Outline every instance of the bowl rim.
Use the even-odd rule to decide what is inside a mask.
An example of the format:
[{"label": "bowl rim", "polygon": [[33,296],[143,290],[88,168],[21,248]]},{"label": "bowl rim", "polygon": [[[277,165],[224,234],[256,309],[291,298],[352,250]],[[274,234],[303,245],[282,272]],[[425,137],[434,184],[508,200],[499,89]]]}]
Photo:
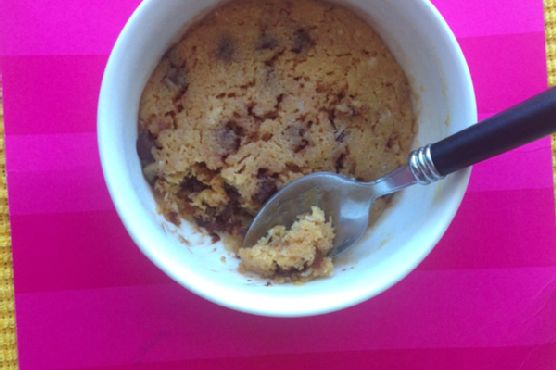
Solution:
[{"label": "bowl rim", "polygon": [[[114,206],[127,231],[134,242],[149,259],[172,279],[194,293],[216,304],[251,314],[276,317],[302,317],[322,314],[353,306],[383,292],[402,279],[419,264],[440,240],[454,217],[463,198],[469,181],[470,169],[460,171],[456,189],[453,189],[453,196],[445,203],[442,223],[431,237],[430,248],[424,248],[421,254],[402,269],[391,271],[389,275],[384,277],[378,287],[370,288],[363,292],[336,295],[324,306],[306,305],[302,307],[291,305],[276,304],[276,300],[254,300],[252,295],[227,291],[215,282],[182,268],[174,260],[156,252],[156,240],[142,227],[142,223],[134,213],[136,207],[131,206],[124,201],[124,195],[130,189],[116,180],[123,175],[115,173],[115,169],[111,165],[111,158],[119,153],[113,146],[108,125],[110,114],[110,92],[117,81],[114,73],[132,39],[133,31],[142,25],[144,16],[154,7],[159,5],[156,0],[144,0],[135,10],[122,30],[108,59],[104,73],[98,102],[97,131],[98,146],[104,179]],[[440,33],[449,49],[443,51],[450,54],[450,58],[456,62],[455,68],[466,90],[461,92],[469,106],[471,117],[476,119],[477,115],[474,90],[467,62],[453,32],[435,6],[427,0],[415,0],[412,5],[420,8],[420,14],[428,16],[431,24]]]}]

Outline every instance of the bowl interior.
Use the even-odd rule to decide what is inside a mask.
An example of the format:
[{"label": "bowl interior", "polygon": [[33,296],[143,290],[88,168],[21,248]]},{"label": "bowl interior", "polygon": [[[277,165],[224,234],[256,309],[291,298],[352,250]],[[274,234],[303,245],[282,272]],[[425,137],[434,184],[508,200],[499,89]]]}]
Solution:
[{"label": "bowl interior", "polygon": [[[151,190],[143,178],[135,148],[139,99],[144,85],[166,49],[182,35],[184,28],[219,1],[165,0],[164,7],[154,0],[146,0],[138,8],[120,35],[106,68],[99,104],[98,127],[99,146],[105,179],[117,210],[131,236],[145,254],[172,278],[193,291],[217,303],[251,313],[274,316],[303,316],[328,312],[358,303],[383,291],[409,273],[430,251],[439,240],[455,214],[467,186],[469,171],[461,171],[436,184],[413,187],[398,195],[394,204],[360,243],[337,261],[337,267],[331,278],[298,285],[280,285],[266,286],[265,281],[246,277],[237,272],[238,260],[220,243],[214,244],[190,225],[184,223],[178,231],[157,213]],[[476,112],[474,96],[467,66],[455,39],[434,7],[426,0],[347,0],[342,2],[368,18],[369,23],[379,32],[408,75],[415,95],[414,103],[418,116],[418,134],[414,147],[436,141],[475,122]]]}]

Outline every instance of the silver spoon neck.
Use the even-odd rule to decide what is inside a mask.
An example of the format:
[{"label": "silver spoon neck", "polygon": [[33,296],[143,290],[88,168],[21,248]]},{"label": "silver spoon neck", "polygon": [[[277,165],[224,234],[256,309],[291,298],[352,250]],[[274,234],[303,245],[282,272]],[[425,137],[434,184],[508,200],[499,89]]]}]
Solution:
[{"label": "silver spoon neck", "polygon": [[408,161],[408,165],[415,178],[418,183],[426,185],[440,180],[445,177],[439,173],[432,159],[431,150],[431,145],[429,144],[419,148],[411,152]]},{"label": "silver spoon neck", "polygon": [[376,180],[364,184],[371,190],[372,195],[371,200],[403,190],[405,188],[418,182],[414,176],[408,165],[400,167],[392,171],[386,175]]},{"label": "silver spoon neck", "polygon": [[425,185],[442,179],[443,177],[437,170],[432,160],[431,155],[430,144],[412,151],[409,156],[407,165],[397,168],[381,178],[364,184],[371,189],[374,198],[376,198],[398,192],[411,185],[419,183]]}]

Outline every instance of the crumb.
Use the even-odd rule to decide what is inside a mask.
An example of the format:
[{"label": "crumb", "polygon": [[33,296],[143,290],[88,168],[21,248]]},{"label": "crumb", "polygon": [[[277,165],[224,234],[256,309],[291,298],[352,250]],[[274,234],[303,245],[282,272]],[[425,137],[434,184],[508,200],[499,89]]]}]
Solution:
[{"label": "crumb", "polygon": [[240,268],[244,271],[253,272],[265,278],[280,281],[296,281],[301,282],[329,276],[333,267],[332,260],[328,255],[332,247],[335,234],[330,221],[326,222],[324,213],[319,207],[312,207],[311,212],[300,216],[288,230],[283,226],[277,226],[273,228],[251,248],[240,248],[239,253],[241,260]]},{"label": "crumb", "polygon": [[178,239],[180,243],[185,244],[187,246],[191,246],[191,243],[181,235],[178,235]]}]

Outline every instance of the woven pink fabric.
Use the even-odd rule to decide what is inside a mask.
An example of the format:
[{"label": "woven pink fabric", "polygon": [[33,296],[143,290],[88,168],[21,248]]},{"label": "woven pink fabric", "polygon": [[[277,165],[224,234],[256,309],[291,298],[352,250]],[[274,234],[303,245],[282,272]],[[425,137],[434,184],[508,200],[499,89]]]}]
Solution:
[{"label": "woven pink fabric", "polygon": [[[186,291],[157,270],[134,246],[117,217],[104,186],[96,145],[96,106],[103,67],[119,31],[139,1],[135,0],[49,0],[4,0],[0,2],[0,58],[4,87],[9,200],[13,236],[17,329],[21,369],[311,369],[548,369],[556,369],[556,237],[550,143],[547,138],[475,167],[468,193],[447,235],[415,272],[385,293],[354,308],[319,317],[286,320],[250,316],[216,306]],[[485,118],[546,88],[543,10],[542,0],[434,0],[455,32],[468,59],[476,90],[481,119]]]}]

